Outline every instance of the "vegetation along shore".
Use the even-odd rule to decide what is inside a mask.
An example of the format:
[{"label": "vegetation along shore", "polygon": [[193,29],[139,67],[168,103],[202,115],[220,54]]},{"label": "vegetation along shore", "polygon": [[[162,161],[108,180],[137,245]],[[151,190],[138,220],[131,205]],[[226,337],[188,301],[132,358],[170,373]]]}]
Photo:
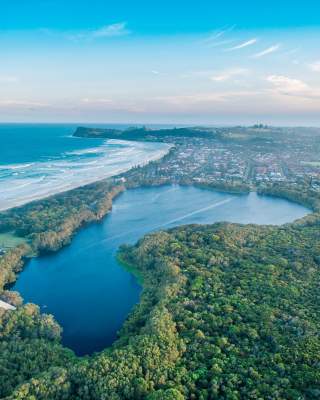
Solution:
[{"label": "vegetation along shore", "polygon": [[[315,161],[319,153],[319,131],[300,129],[258,126],[247,128],[184,128],[180,130],[150,131],[143,128],[126,132],[78,129],[76,134],[130,140],[163,140],[173,145],[169,153],[161,159],[114,177],[0,213],[0,233],[18,238],[19,242],[0,256],[0,299],[18,308],[13,311],[0,308],[0,399],[146,399],[150,400],[167,399],[317,399],[320,395],[320,299],[318,294],[320,282],[320,188]],[[141,186],[162,185],[169,183],[202,186],[239,193],[255,190],[259,193],[281,197],[307,206],[313,212],[300,220],[281,226],[265,226],[224,223],[209,225],[191,225],[149,234],[133,246],[121,245],[118,256],[120,261],[130,267],[143,285],[141,300],[129,316],[113,346],[89,357],[79,358],[60,344],[61,329],[52,316],[41,314],[37,305],[23,304],[19,294],[7,290],[23,267],[26,258],[44,252],[56,251],[68,244],[77,230],[87,223],[98,221],[111,211],[113,199],[125,190]],[[280,144],[286,151],[286,159],[277,150]],[[311,164],[303,164],[307,156]]]}]

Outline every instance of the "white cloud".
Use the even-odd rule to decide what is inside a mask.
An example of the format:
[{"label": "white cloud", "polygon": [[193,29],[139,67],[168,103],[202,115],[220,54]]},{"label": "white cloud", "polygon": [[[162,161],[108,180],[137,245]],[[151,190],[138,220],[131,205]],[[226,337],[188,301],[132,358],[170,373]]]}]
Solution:
[{"label": "white cloud", "polygon": [[308,85],[304,82],[298,79],[291,78],[286,76],[276,75],[271,75],[267,77],[267,81],[271,83],[274,87],[278,89],[282,92],[286,92],[290,93],[295,92],[300,92],[308,89]]},{"label": "white cloud", "polygon": [[236,68],[234,69],[228,69],[217,74],[211,76],[210,79],[211,80],[217,82],[222,82],[227,81],[235,77],[245,75],[249,72],[248,71],[247,69],[240,68]]},{"label": "white cloud", "polygon": [[97,29],[78,32],[70,32],[64,35],[70,40],[76,41],[83,40],[90,40],[102,38],[108,38],[125,36],[131,33],[127,28],[127,22],[120,22],[101,27]]},{"label": "white cloud", "polygon": [[305,101],[312,101],[314,105],[316,101],[320,101],[320,92],[319,88],[311,86],[301,80],[280,75],[270,75],[265,79],[272,84],[273,88],[269,93],[273,95],[292,97],[303,99]]},{"label": "white cloud", "polygon": [[259,58],[264,57],[264,56],[275,52],[279,49],[281,45],[280,44],[276,44],[262,51],[257,53],[252,56],[254,58]]},{"label": "white cloud", "polygon": [[235,27],[235,25],[232,26],[223,28],[220,30],[212,34],[208,37],[205,40],[204,38],[204,43],[210,43],[215,41],[223,36],[227,33],[232,31]]},{"label": "white cloud", "polygon": [[320,72],[320,60],[318,61],[316,61],[310,64],[309,63],[309,67],[312,71],[316,72]]},{"label": "white cloud", "polygon": [[92,37],[97,38],[108,37],[112,37],[128,35],[130,32],[126,27],[127,23],[125,22],[119,22],[121,23],[110,24],[112,25],[107,25],[91,32]]},{"label": "white cloud", "polygon": [[247,41],[235,46],[228,49],[225,50],[227,51],[232,51],[240,49],[245,48],[254,44],[257,43],[258,39],[254,38],[252,39],[251,39]]}]

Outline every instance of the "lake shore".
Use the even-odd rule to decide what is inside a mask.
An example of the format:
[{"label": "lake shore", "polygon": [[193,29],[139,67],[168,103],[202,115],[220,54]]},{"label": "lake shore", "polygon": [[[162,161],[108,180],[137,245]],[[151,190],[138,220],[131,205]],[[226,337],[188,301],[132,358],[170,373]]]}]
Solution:
[{"label": "lake shore", "polygon": [[[42,312],[53,314],[63,329],[62,343],[73,350],[79,355],[89,354],[109,346],[116,340],[118,331],[140,297],[141,287],[145,287],[144,276],[137,265],[122,257],[124,244],[133,245],[145,235],[151,236],[160,231],[165,235],[176,227],[181,225],[202,226],[215,223],[228,225],[233,223],[246,224],[273,225],[291,222],[306,215],[310,211],[289,201],[259,195],[255,193],[243,194],[226,193],[190,186],[168,185],[155,187],[131,189],[119,192],[112,199],[113,205],[106,217],[102,217],[99,223],[87,225],[78,231],[69,244],[58,251],[50,253],[42,253],[28,262],[18,278],[12,289],[21,293],[25,301],[38,304]],[[58,292],[53,288],[60,287]]]}]

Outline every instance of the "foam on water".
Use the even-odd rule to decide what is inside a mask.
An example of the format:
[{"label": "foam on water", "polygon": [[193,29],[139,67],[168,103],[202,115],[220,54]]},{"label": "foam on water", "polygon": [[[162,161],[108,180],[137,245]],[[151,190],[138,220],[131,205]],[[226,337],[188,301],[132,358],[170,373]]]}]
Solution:
[{"label": "foam on water", "polygon": [[112,140],[107,140],[100,146],[87,149],[65,152],[58,158],[30,163],[0,165],[0,211],[24,204],[31,201],[42,198],[100,180],[126,171],[134,166],[143,165],[152,160],[159,159],[169,150],[170,146],[162,143],[147,143]]}]

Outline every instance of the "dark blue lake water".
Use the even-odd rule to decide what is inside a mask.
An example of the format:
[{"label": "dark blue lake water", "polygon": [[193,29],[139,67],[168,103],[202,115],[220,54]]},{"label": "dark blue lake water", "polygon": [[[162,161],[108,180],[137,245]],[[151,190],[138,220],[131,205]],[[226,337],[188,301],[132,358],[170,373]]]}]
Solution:
[{"label": "dark blue lake water", "polygon": [[90,354],[112,344],[116,337],[118,331],[132,308],[139,300],[141,288],[134,277],[116,262],[116,252],[121,243],[134,243],[146,233],[183,224],[196,223],[211,223],[219,221],[226,221],[242,223],[279,224],[290,222],[305,215],[310,211],[305,208],[285,200],[270,197],[260,196],[254,193],[247,195],[234,195],[191,187],[166,186],[155,188],[128,190],[115,200],[112,212],[100,223],[91,225],[81,230],[75,237],[71,244],[55,254],[34,259],[30,261],[15,284],[14,289],[19,291],[27,302],[39,304],[43,312],[52,313],[63,328],[63,343],[74,350],[79,355]]}]

